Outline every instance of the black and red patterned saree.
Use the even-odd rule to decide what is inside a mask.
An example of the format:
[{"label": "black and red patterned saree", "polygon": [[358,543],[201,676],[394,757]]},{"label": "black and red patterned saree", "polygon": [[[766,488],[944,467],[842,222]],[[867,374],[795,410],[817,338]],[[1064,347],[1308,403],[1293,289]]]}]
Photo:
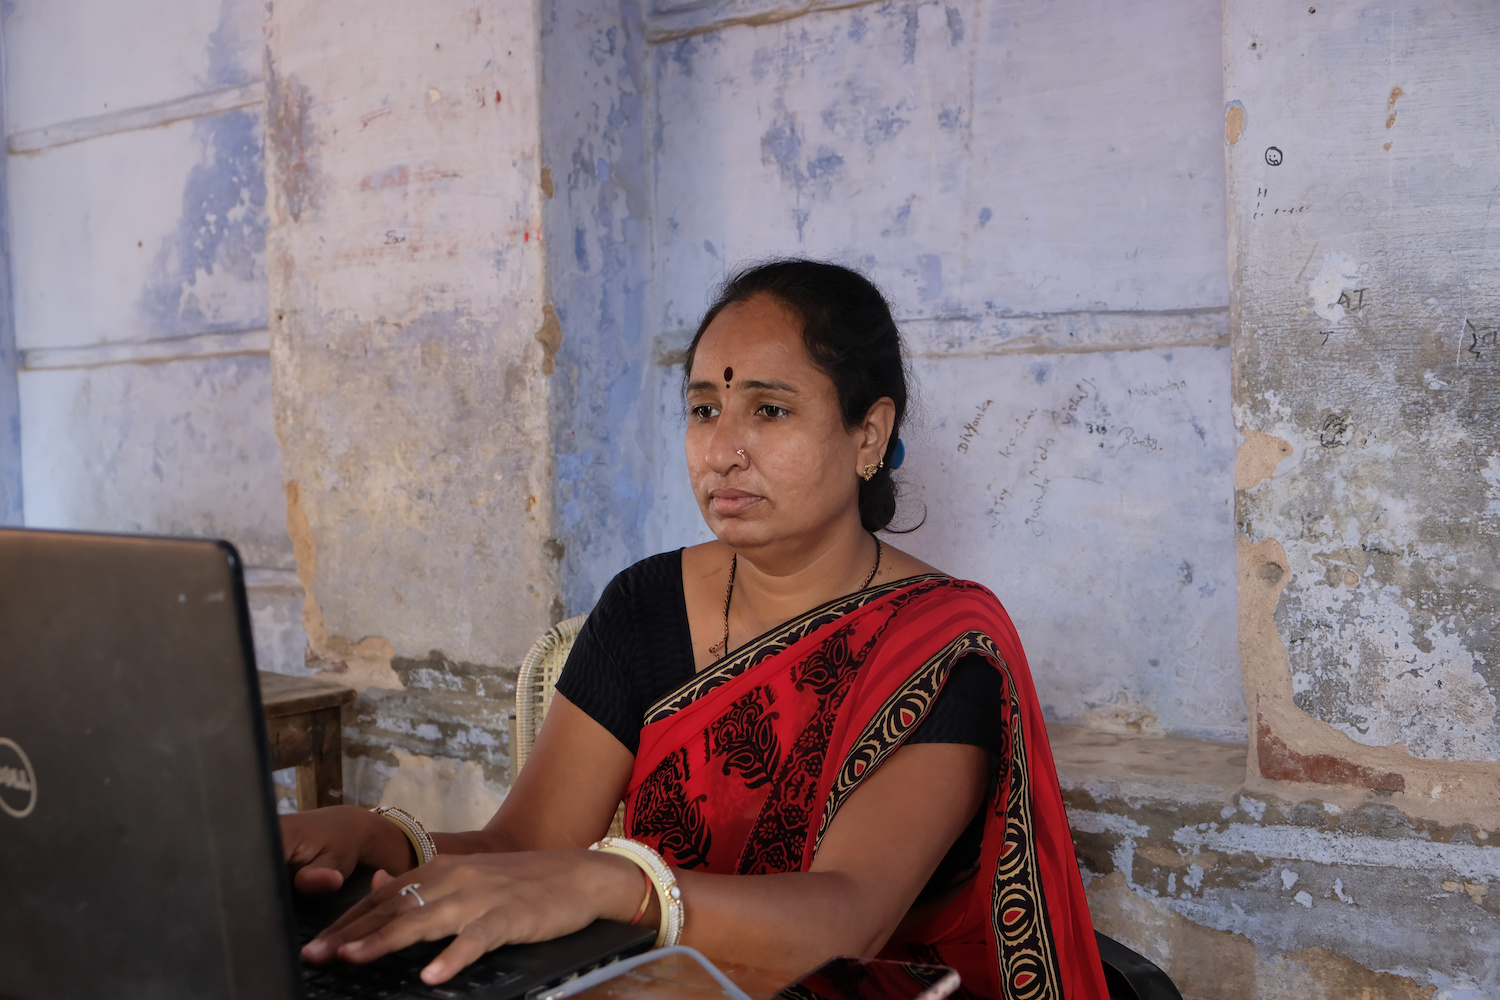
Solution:
[{"label": "black and red patterned saree", "polygon": [[626,803],[626,835],[652,845],[674,866],[720,873],[758,874],[807,870],[834,815],[862,781],[920,725],[959,658],[978,653],[1000,672],[1004,682],[1002,760],[986,804],[979,870],[959,896],[926,922],[887,945],[883,957],[947,964],[959,970],[965,987],[977,997],[1091,1000],[1107,995],[1051,754],[1025,656],[1010,619],[993,595],[979,584],[933,575],[898,581],[831,602],[760,636],[658,701],[647,713]]}]

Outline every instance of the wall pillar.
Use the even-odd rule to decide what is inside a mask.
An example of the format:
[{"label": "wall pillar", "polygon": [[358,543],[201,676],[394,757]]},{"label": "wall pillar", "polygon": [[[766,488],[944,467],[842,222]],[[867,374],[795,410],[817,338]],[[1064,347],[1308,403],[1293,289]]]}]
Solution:
[{"label": "wall pillar", "polygon": [[552,521],[548,396],[558,342],[546,299],[541,214],[538,11],[535,2],[488,5],[410,0],[381,6],[336,2],[276,4],[268,16],[268,179],[273,388],[291,535],[305,588],[309,664],[362,689],[350,727],[348,786],[362,803],[397,799],[443,830],[475,826],[488,818],[509,780],[508,737],[515,670],[531,641],[562,612]]},{"label": "wall pillar", "polygon": [[1494,768],[1500,753],[1500,457],[1493,426],[1500,404],[1500,228],[1491,165],[1500,157],[1500,131],[1486,107],[1500,80],[1494,61],[1453,59],[1500,43],[1500,24],[1464,3],[1287,7],[1231,2],[1226,7],[1226,84],[1236,421],[1244,435],[1236,475],[1241,561],[1241,644],[1251,716],[1252,773],[1266,779],[1354,786],[1399,797],[1421,812],[1452,810],[1458,803],[1500,809]]}]

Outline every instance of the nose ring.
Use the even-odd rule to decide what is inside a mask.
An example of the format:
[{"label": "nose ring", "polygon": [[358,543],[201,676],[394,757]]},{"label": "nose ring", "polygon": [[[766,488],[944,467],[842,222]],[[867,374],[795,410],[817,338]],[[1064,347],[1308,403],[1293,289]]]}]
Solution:
[{"label": "nose ring", "polygon": [[735,452],[743,459],[747,459],[746,453],[744,449],[739,449]]}]

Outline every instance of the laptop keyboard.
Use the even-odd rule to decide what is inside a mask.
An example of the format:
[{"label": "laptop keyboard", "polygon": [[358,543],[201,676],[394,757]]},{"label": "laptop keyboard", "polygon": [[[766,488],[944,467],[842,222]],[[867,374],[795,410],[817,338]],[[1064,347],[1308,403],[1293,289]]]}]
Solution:
[{"label": "laptop keyboard", "polygon": [[[524,971],[492,955],[483,957],[445,983],[434,986],[420,981],[419,972],[447,946],[448,940],[438,942],[421,942],[365,965],[335,964],[321,967],[303,966],[303,997],[307,1000],[454,1000],[492,990],[524,978]],[[298,926],[299,945],[311,940],[317,929]]]}]

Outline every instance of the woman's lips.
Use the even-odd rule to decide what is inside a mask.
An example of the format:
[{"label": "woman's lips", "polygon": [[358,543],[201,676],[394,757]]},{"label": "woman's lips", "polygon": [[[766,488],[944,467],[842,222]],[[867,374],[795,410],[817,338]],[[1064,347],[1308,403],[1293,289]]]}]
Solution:
[{"label": "woman's lips", "polygon": [[731,516],[741,514],[764,499],[758,495],[731,488],[717,488],[709,492],[710,507],[717,514]]}]

